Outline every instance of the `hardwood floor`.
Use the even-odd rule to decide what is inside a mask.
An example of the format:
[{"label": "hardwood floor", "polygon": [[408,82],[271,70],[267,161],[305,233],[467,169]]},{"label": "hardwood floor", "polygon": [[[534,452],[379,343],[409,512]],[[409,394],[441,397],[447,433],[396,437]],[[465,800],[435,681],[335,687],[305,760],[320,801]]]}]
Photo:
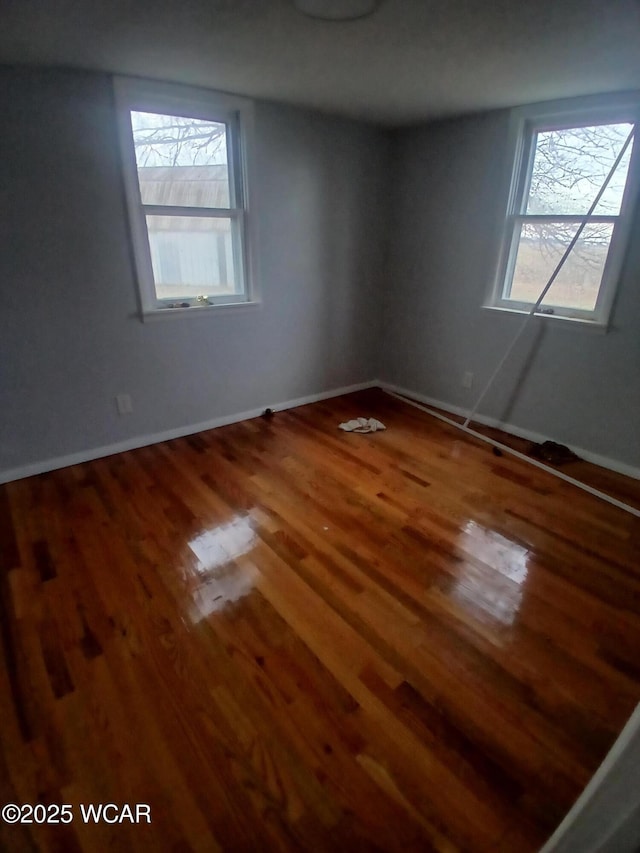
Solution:
[{"label": "hardwood floor", "polygon": [[[69,825],[0,825],[0,846],[5,850],[114,851],[494,851],[520,853],[538,850],[592,775],[640,698],[640,521],[516,459],[493,456],[489,447],[380,392],[370,391],[305,407],[0,486],[1,732],[0,797],[3,803],[72,804],[74,819]],[[83,823],[80,803],[150,804],[152,823]],[[361,414],[385,421],[388,431],[366,436],[340,433],[337,423]]]},{"label": "hardwood floor", "polygon": [[[549,467],[568,475],[578,481],[618,500],[633,508],[640,510],[640,480],[617,473],[579,458],[562,464],[555,464],[545,459],[541,460]],[[520,438],[497,428],[489,427],[474,421],[470,425],[474,430],[527,456],[531,456],[531,450],[534,445],[530,440]],[[465,417],[433,407],[427,407],[460,424],[464,423]]]}]

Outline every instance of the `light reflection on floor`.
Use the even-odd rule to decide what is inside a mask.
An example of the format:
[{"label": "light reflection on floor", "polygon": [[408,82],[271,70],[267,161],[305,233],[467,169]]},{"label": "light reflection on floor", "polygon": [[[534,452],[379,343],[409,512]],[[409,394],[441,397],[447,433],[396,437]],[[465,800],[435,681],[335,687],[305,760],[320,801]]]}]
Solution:
[{"label": "light reflection on floor", "polygon": [[470,603],[475,607],[481,607],[490,617],[504,625],[513,625],[521,606],[528,574],[530,553],[525,547],[506,538],[500,534],[469,519],[462,530],[457,544],[460,550],[495,570],[496,574],[490,573],[471,562],[465,563],[460,567],[461,574],[449,594],[461,603]]},{"label": "light reflection on floor", "polygon": [[471,548],[465,543],[463,547],[471,552],[473,556],[490,565],[502,574],[519,584],[523,584],[527,580],[529,552],[527,548],[510,540],[493,530],[485,527],[472,520],[467,520],[462,532],[472,538],[473,544]]},{"label": "light reflection on floor", "polygon": [[257,570],[250,564],[234,562],[239,558],[251,552],[256,545],[257,537],[248,517],[238,517],[232,521],[201,533],[189,542],[189,547],[196,558],[197,583],[192,593],[194,605],[191,615],[192,622],[198,622],[215,612],[220,612],[231,603],[235,602],[252,591],[257,575]]}]

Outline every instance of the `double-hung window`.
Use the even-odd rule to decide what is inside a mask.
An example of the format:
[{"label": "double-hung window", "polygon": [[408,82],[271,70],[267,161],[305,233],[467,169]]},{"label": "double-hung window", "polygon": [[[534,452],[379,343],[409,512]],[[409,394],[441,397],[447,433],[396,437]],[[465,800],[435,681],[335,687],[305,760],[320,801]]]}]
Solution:
[{"label": "double-hung window", "polygon": [[[635,98],[612,97],[595,99],[591,98],[515,110],[512,132],[513,169],[508,206],[497,276],[490,302],[491,307],[524,311],[531,311],[582,222],[585,226],[539,309],[539,313],[606,325],[620,275],[638,181],[638,157],[640,141],[636,140],[639,100]],[[631,134],[631,139],[595,209],[587,216],[592,204]]]},{"label": "double-hung window", "polygon": [[251,287],[247,179],[250,107],[246,101],[208,91],[127,79],[116,79],[116,95],[126,192],[143,317],[161,312],[184,313],[189,309],[245,304],[256,300],[255,288]]}]

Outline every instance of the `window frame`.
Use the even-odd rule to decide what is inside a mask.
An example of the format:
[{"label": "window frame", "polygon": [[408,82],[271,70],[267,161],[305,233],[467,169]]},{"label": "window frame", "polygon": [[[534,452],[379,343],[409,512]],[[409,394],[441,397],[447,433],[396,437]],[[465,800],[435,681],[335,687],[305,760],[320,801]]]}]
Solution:
[{"label": "window frame", "polygon": [[[250,206],[249,179],[253,157],[253,103],[247,99],[209,90],[134,78],[114,77],[114,90],[124,186],[137,284],[139,311],[142,320],[199,315],[203,313],[246,309],[260,304],[256,272],[255,228]],[[179,116],[218,122],[225,125],[229,182],[229,208],[216,208],[142,204],[131,120],[131,111],[136,111]],[[199,304],[195,298],[159,298],[156,292],[146,215],[179,216],[209,218],[223,217],[231,220],[234,271],[242,289],[242,295],[209,296],[209,304]],[[189,303],[189,307],[168,307],[182,302]]]},{"label": "window frame", "polygon": [[[588,222],[605,221],[614,225],[594,311],[556,306],[550,310],[541,306],[535,316],[583,324],[607,330],[627,250],[640,183],[640,93],[625,93],[617,95],[593,96],[524,106],[511,110],[507,145],[509,169],[503,194],[506,200],[503,206],[496,270],[484,307],[513,313],[528,314],[535,303],[507,298],[504,294],[512,283],[522,222],[565,219],[578,225],[586,217],[578,215],[533,215],[525,213],[535,153],[535,133],[547,130],[623,122],[635,124],[635,130],[627,179],[619,215],[590,216]],[[540,293],[547,282],[541,280]]]}]

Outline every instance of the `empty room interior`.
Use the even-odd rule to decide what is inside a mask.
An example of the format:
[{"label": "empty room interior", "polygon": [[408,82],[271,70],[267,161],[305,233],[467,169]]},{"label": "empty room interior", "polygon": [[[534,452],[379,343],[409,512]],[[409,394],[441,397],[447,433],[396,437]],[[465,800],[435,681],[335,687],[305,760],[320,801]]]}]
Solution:
[{"label": "empty room interior", "polygon": [[111,0],[7,0],[0,10],[0,845],[2,851],[96,851],[432,851],[450,853],[638,853],[640,840],[640,3],[636,0],[494,0]]}]

